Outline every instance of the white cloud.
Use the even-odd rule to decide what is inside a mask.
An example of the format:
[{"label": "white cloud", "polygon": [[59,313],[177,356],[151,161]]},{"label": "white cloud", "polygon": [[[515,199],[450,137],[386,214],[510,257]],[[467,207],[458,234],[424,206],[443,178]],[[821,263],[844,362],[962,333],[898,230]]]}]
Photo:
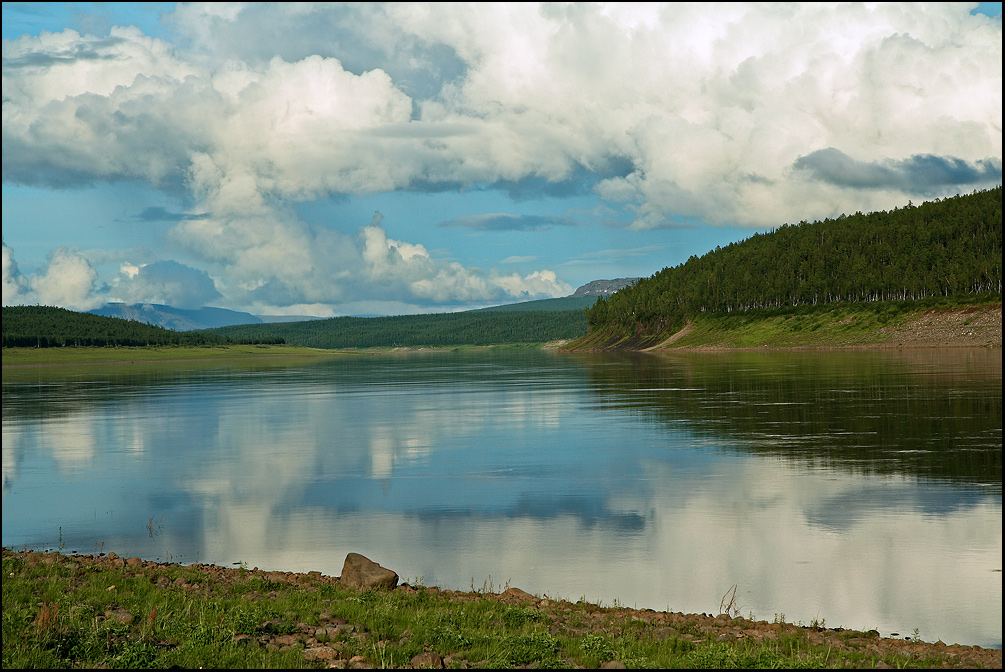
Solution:
[{"label": "white cloud", "polygon": [[28,289],[27,280],[20,272],[16,262],[13,257],[13,251],[4,243],[2,249],[2,274],[3,278],[2,301],[2,306],[15,305],[24,303],[24,296]]},{"label": "white cloud", "polygon": [[[763,226],[894,206],[1001,182],[1001,22],[970,14],[967,4],[751,4],[579,5],[416,3],[346,6],[248,3],[179,5],[171,21],[182,37],[176,46],[131,28],[114,28],[107,37],[82,36],[70,30],[3,42],[3,166],[5,182],[57,187],[135,178],[191,197],[200,216],[175,222],[169,240],[209,265],[225,299],[250,305],[291,306],[362,300],[463,301],[564,291],[544,270],[517,279],[433,259],[421,244],[387,239],[380,226],[363,230],[363,240],[310,227],[292,215],[291,203],[323,196],[533,180],[560,182],[591,174],[597,195],[633,213],[636,230],[696,222]],[[848,182],[829,159],[840,156],[844,165],[864,166],[889,178],[866,190]],[[953,168],[925,172],[924,185],[911,179],[927,165]]]},{"label": "white cloud", "polygon": [[60,246],[50,254],[47,267],[42,273],[31,278],[30,287],[38,304],[63,307],[69,309],[86,311],[101,306],[105,302],[97,293],[97,273],[86,259],[77,251]]},{"label": "white cloud", "polygon": [[127,304],[150,303],[165,304],[184,309],[196,309],[210,304],[221,296],[212,279],[206,272],[172,261],[159,261],[138,268],[127,266],[123,268],[116,285],[112,290],[114,298]]}]

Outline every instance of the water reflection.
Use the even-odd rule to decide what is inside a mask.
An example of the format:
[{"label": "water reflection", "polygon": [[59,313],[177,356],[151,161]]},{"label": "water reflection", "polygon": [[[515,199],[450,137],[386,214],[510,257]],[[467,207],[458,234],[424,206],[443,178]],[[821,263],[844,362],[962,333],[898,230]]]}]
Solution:
[{"label": "water reflection", "polygon": [[54,546],[60,534],[68,549],[188,561],[202,561],[338,574],[346,552],[360,551],[409,578],[455,588],[480,587],[489,576],[539,594],[684,611],[717,611],[722,593],[735,582],[742,610],[769,619],[780,613],[793,621],[826,618],[828,625],[910,632],[917,627],[923,638],[1001,646],[1001,351],[946,353],[742,353],[655,357],[565,356],[528,352],[349,358],[289,367],[152,370],[124,375],[3,371],[3,545]]}]

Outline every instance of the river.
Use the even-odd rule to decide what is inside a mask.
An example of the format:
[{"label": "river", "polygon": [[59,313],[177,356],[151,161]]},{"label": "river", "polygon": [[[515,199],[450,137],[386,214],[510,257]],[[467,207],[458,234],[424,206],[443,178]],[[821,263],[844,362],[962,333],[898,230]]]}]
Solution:
[{"label": "river", "polygon": [[126,368],[78,367],[3,370],[2,544],[9,547],[105,553],[184,563],[201,562],[338,575],[347,552],[358,552],[396,571],[404,581],[464,590],[515,587],[543,596],[672,611],[718,613],[724,596],[736,586],[734,606],[742,616],[858,629],[999,648],[1002,642],[1002,370],[1000,349],[570,355],[527,349],[345,356],[307,363],[189,363]]}]

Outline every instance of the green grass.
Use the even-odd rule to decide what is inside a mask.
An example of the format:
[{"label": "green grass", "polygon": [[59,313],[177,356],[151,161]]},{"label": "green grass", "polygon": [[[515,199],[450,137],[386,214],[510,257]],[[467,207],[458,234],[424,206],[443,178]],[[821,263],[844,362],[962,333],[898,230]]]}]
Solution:
[{"label": "green grass", "polygon": [[103,364],[128,366],[176,364],[182,362],[193,365],[203,362],[214,366],[222,362],[286,365],[300,361],[305,362],[327,357],[424,351],[435,352],[469,352],[500,349],[505,350],[540,349],[549,344],[535,342],[531,343],[507,343],[495,345],[480,345],[352,348],[348,349],[322,349],[290,345],[254,345],[186,346],[106,347],[2,348],[2,367],[20,368],[54,366],[59,365],[64,371],[66,366]]},{"label": "green grass", "polygon": [[[682,335],[670,344],[669,348],[698,348],[702,347],[747,348],[840,347],[878,345],[893,340],[882,330],[904,324],[929,310],[954,309],[984,309],[1002,305],[999,298],[977,301],[971,299],[935,299],[923,301],[892,301],[868,303],[840,303],[727,313],[704,313],[693,318]],[[565,349],[600,347],[652,347],[671,337],[673,333],[631,335],[606,326],[603,331],[589,334],[569,344]]]},{"label": "green grass", "polygon": [[222,345],[218,346],[157,346],[135,347],[63,347],[41,348],[2,348],[2,366],[30,366],[115,363],[168,362],[210,360],[258,360],[270,358],[287,358],[296,357],[311,358],[331,356],[339,353],[335,351],[288,345]]},{"label": "green grass", "polygon": [[[964,662],[946,655],[903,655],[902,650],[883,650],[868,644],[882,641],[873,633],[826,631],[829,643],[813,641],[812,629],[775,623],[776,637],[760,641],[750,638],[724,642],[702,617],[531,598],[523,601],[484,591],[459,593],[409,585],[392,591],[352,590],[321,574],[296,575],[237,569],[220,572],[206,567],[127,563],[120,558],[3,552],[3,668],[105,667],[110,668],[202,668],[324,667],[328,661],[309,658],[305,651],[327,650],[344,663],[356,656],[375,667],[409,667],[413,657],[426,651],[435,652],[455,666],[498,668],[529,666],[541,668],[594,667],[615,659],[637,668],[802,667],[871,667],[879,661],[899,667],[939,667],[943,661]],[[726,618],[723,626],[754,627],[748,620]]]},{"label": "green grass", "polygon": [[696,318],[692,323],[692,331],[674,343],[674,347],[693,347],[705,345],[739,348],[764,346],[771,347],[839,346],[875,344],[884,341],[880,329],[905,322],[912,313],[866,309],[859,307],[843,306],[839,308],[780,311],[753,311],[740,315],[709,315]]}]

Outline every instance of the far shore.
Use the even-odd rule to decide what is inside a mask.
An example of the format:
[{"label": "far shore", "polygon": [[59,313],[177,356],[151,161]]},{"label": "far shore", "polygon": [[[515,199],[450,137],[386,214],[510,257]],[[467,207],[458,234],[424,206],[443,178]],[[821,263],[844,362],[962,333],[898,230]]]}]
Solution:
[{"label": "far shore", "polygon": [[771,316],[724,329],[714,321],[714,316],[687,325],[661,342],[634,346],[627,342],[619,343],[601,338],[592,343],[592,333],[574,341],[555,341],[544,343],[504,343],[488,345],[410,346],[380,346],[365,348],[324,349],[293,345],[243,345],[189,346],[2,348],[2,369],[63,366],[174,364],[229,361],[286,363],[296,359],[309,361],[327,357],[537,348],[551,351],[578,352],[616,351],[629,352],[693,352],[788,350],[879,350],[935,348],[1002,348],[1002,307],[1000,303],[922,310],[886,325],[874,323],[853,325],[867,320],[859,315],[821,324],[819,317],[797,317]]}]

